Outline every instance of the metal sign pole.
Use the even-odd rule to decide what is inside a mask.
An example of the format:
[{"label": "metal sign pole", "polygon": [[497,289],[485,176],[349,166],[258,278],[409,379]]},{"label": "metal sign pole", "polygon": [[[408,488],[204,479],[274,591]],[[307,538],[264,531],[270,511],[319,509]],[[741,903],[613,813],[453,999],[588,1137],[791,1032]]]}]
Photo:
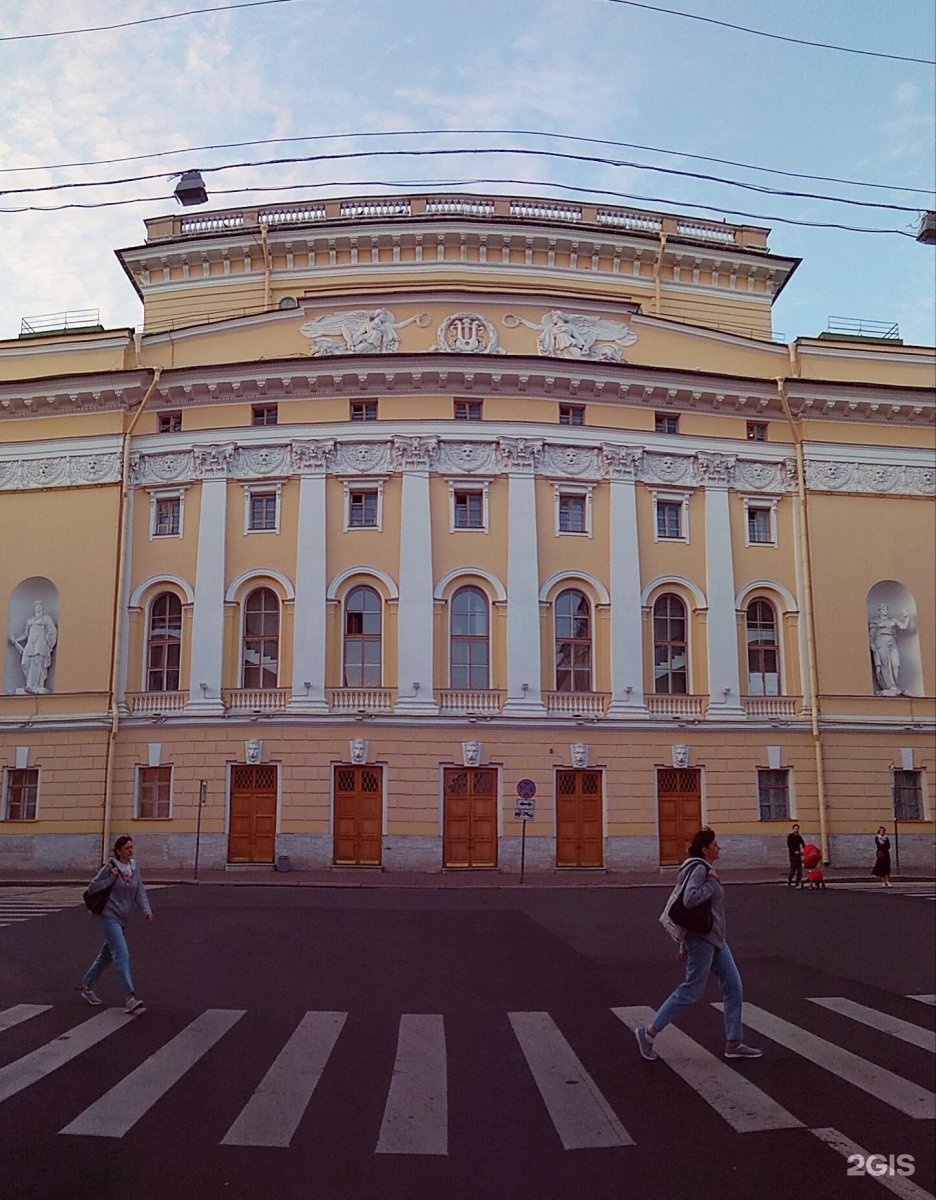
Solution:
[{"label": "metal sign pole", "polygon": [[524,881],[525,859],[525,839],[527,822],[523,819],[522,823],[521,842],[521,860],[520,883],[522,885]]},{"label": "metal sign pole", "polygon": [[198,867],[199,859],[202,810],[206,802],[207,786],[207,780],[200,780],[199,785],[199,792],[197,816],[195,857],[194,868],[194,877],[198,879]]},{"label": "metal sign pole", "polygon": [[897,783],[892,784],[892,804],[894,823],[894,834],[895,832],[894,845],[896,874],[900,874],[899,851],[898,803],[898,794]]}]

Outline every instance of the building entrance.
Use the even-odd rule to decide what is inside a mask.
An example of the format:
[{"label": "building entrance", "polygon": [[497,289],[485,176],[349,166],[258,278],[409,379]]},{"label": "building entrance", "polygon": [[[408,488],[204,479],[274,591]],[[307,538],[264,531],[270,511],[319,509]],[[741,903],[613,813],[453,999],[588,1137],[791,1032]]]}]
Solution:
[{"label": "building entrance", "polygon": [[694,835],[701,827],[701,772],[696,769],[673,769],[660,769],[657,774],[658,806],[658,823],[661,866],[680,864],[686,858],[686,850]]},{"label": "building entrance", "polygon": [[448,768],[444,770],[443,866],[448,867],[493,867],[497,865],[497,776],[495,771],[487,768]]},{"label": "building entrance", "polygon": [[334,768],[334,788],[333,861],[335,865],[379,866],[382,861],[382,768],[373,766],[339,765]]},{"label": "building entrance", "polygon": [[231,772],[228,859],[229,863],[273,863],[275,848],[277,787],[277,766],[265,765],[234,765]]},{"label": "building entrance", "polygon": [[558,867],[603,867],[603,810],[602,773],[597,770],[559,770],[556,774],[556,862]]}]

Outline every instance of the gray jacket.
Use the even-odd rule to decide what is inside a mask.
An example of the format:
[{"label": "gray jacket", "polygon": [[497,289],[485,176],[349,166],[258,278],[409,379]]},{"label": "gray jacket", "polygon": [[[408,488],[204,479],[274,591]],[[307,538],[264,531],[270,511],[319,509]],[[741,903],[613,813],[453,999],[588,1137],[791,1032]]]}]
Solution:
[{"label": "gray jacket", "polygon": [[135,901],[146,917],[152,916],[152,911],[137,863],[134,859],[129,860],[133,872],[129,885],[119,871],[115,879],[113,872],[117,867],[116,861],[111,857],[102,867],[87,887],[91,894],[105,889],[113,882],[109,897],[101,916],[113,917],[126,927]]},{"label": "gray jacket", "polygon": [[709,864],[699,856],[686,859],[680,867],[677,878],[679,883],[686,881],[683,896],[683,903],[689,908],[694,908],[710,899],[712,903],[713,926],[707,935],[695,934],[689,935],[703,937],[720,949],[725,939],[726,924],[725,918],[724,892],[719,880],[711,876]]}]

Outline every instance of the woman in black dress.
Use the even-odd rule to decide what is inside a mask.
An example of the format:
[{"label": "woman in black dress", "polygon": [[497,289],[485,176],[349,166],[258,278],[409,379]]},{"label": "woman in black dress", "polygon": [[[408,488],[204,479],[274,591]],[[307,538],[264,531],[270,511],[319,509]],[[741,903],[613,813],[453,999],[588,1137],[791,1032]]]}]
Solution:
[{"label": "woman in black dress", "polygon": [[890,878],[891,869],[890,850],[890,842],[884,826],[879,827],[875,836],[875,859],[872,869],[872,874],[881,879],[882,886],[891,887]]}]

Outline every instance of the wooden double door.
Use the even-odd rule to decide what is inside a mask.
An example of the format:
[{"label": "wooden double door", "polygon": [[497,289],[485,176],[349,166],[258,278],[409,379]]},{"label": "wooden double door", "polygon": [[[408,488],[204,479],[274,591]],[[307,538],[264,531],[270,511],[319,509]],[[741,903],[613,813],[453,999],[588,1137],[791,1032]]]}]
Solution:
[{"label": "wooden double door", "polygon": [[275,855],[278,768],[274,765],[263,764],[259,765],[234,765],[231,770],[228,848],[228,862],[233,863],[272,863]]},{"label": "wooden double door", "polygon": [[576,867],[583,868],[603,866],[603,795],[601,770],[570,769],[556,771],[556,867]]},{"label": "wooden double door", "polygon": [[335,865],[379,866],[382,862],[383,801],[381,766],[339,765],[334,768],[333,861]]},{"label": "wooden double door", "polygon": [[679,864],[685,859],[687,848],[694,835],[701,827],[701,771],[693,768],[664,768],[657,773],[658,824],[661,866]]},{"label": "wooden double door", "polygon": [[444,867],[495,867],[497,863],[497,772],[488,768],[446,768],[444,772],[443,863]]}]

